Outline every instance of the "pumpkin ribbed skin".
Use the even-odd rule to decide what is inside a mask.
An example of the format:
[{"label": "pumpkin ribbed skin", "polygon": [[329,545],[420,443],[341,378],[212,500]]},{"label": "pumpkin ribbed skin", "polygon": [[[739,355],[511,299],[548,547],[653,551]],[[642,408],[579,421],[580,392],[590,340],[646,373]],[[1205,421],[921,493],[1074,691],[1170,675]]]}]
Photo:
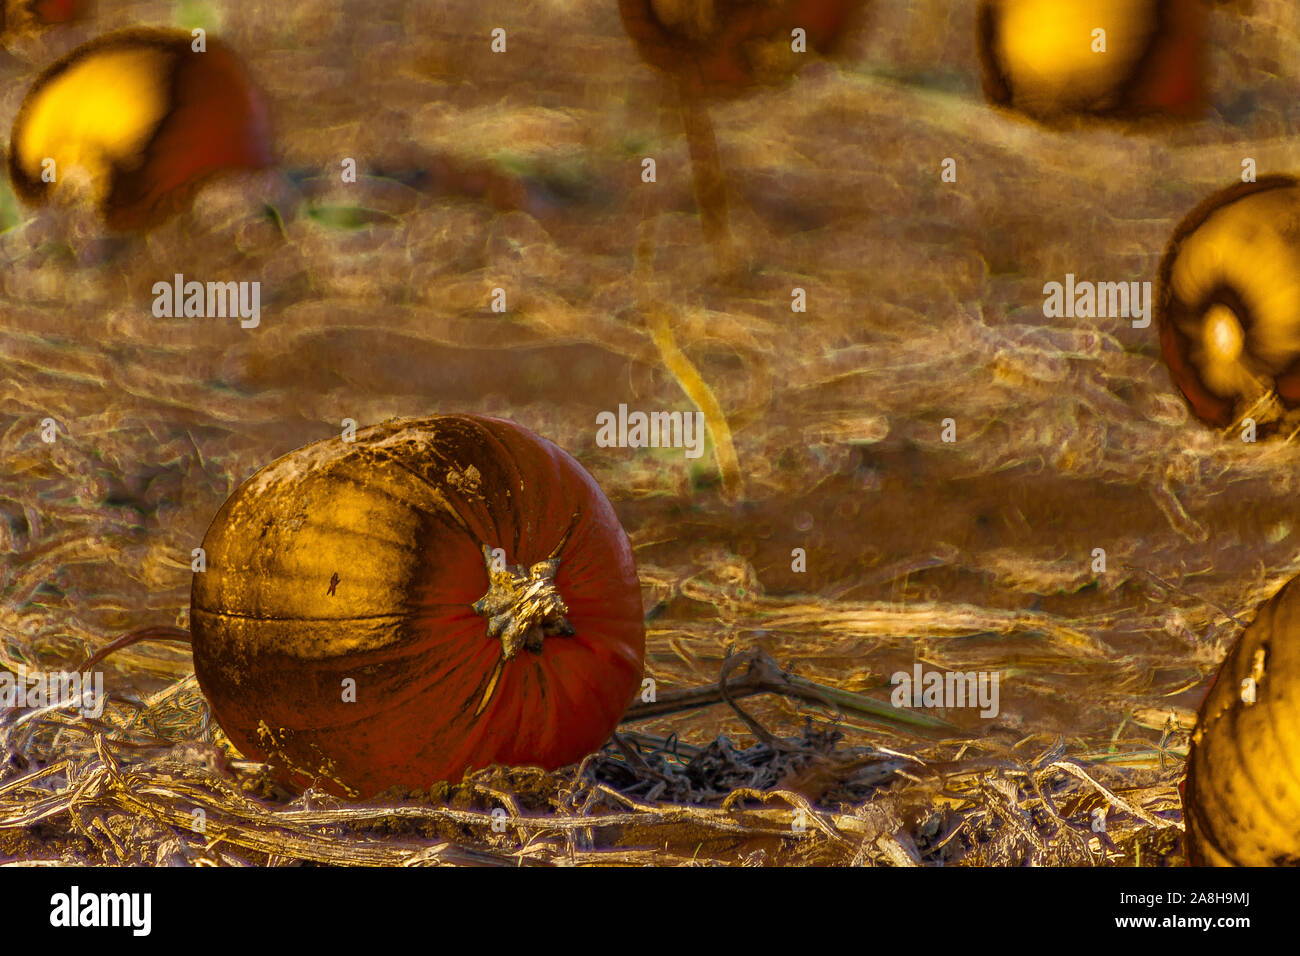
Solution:
[{"label": "pumpkin ribbed skin", "polygon": [[754,86],[782,82],[808,61],[808,54],[796,54],[791,50],[792,29],[805,29],[808,52],[826,55],[836,50],[866,4],[865,0],[618,0],[623,24],[643,60],[656,69],[683,78],[700,92],[719,97],[734,96]]},{"label": "pumpkin ribbed skin", "polygon": [[[596,750],[607,740],[639,686],[645,647],[639,585],[628,541],[607,498],[577,462],[553,444],[508,421],[452,414],[422,420],[395,420],[358,432],[352,444],[336,439],[313,443],[280,459],[247,480],[218,512],[204,540],[208,569],[193,578],[191,620],[196,676],[218,722],[241,752],[276,765],[295,786],[312,784],[346,796],[366,796],[395,785],[420,788],[490,764],[564,766]],[[529,567],[558,551],[554,582],[573,633],[545,635],[538,650],[522,648],[503,663],[503,641],[488,634],[488,620],[473,607],[490,589],[483,546],[504,549],[506,564]],[[356,681],[355,703],[343,700],[346,678]]]},{"label": "pumpkin ribbed skin", "polygon": [[[78,169],[88,176],[93,197],[106,224],[117,231],[144,228],[175,212],[188,198],[193,187],[212,174],[225,169],[265,167],[272,162],[266,107],[233,52],[215,38],[207,38],[205,52],[193,52],[191,34],[177,29],[132,29],[104,35],[71,51],[42,72],[25,97],[13,125],[8,158],[9,174],[17,195],[28,204],[43,204]],[[51,183],[42,181],[42,162],[54,158],[57,178]]]},{"label": "pumpkin ribbed skin", "polygon": [[1248,411],[1264,426],[1265,411],[1257,403],[1271,391],[1286,409],[1300,407],[1300,236],[1295,225],[1300,219],[1300,182],[1290,176],[1269,176],[1252,183],[1239,183],[1211,196],[1186,217],[1174,233],[1160,267],[1156,309],[1162,352],[1173,381],[1198,417],[1210,424],[1226,428]]},{"label": "pumpkin ribbed skin", "polygon": [[[979,52],[983,68],[985,94],[990,101],[1045,120],[1069,114],[1134,115],[1153,113],[1187,117],[1199,113],[1206,103],[1207,15],[1204,0],[982,0],[977,19]],[[1106,53],[1092,52],[1093,29],[1106,30]]]},{"label": "pumpkin ribbed skin", "polygon": [[[1201,706],[1188,757],[1183,794],[1188,860],[1193,865],[1238,866],[1300,865],[1300,579],[1294,579],[1263,606],[1223,662]],[[1253,679],[1254,703],[1244,700],[1243,682]]]}]

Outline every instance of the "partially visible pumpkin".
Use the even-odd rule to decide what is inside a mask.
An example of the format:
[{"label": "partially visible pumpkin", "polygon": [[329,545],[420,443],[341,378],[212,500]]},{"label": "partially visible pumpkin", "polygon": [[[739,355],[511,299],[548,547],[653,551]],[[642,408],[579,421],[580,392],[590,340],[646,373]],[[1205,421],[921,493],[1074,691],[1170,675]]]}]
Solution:
[{"label": "partially visible pumpkin", "polygon": [[[815,55],[831,54],[842,44],[867,0],[618,0],[622,20],[641,57],[652,67],[684,80],[691,89],[713,96],[735,96],[757,85],[771,85],[786,80]],[[793,30],[803,29],[807,53],[796,53],[793,48]]]},{"label": "partially visible pumpkin", "polygon": [[37,34],[54,25],[69,23],[87,18],[92,12],[93,0],[0,0],[0,46],[8,47],[14,38]]},{"label": "partially visible pumpkin", "polygon": [[[164,29],[132,29],[104,35],[71,51],[42,72],[25,97],[12,127],[7,167],[15,192],[27,204],[40,205],[70,182],[87,181],[91,198],[109,228],[122,231],[147,227],[178,210],[202,180],[221,170],[265,167],[272,162],[266,107],[234,52],[210,36],[203,51],[194,51],[190,32]],[[53,159],[53,182],[44,176]]]},{"label": "partially visible pumpkin", "polygon": [[1187,853],[1191,865],[1238,866],[1300,865],[1300,579],[1293,579],[1262,607],[1225,658],[1199,711],[1189,753],[1183,793]]},{"label": "partially visible pumpkin", "polygon": [[[1263,427],[1286,410],[1300,407],[1300,224],[1300,182],[1291,176],[1269,176],[1252,183],[1238,183],[1209,197],[1187,216],[1176,229],[1160,266],[1155,308],[1162,352],[1173,380],[1197,416],[1208,423],[1226,428],[1248,412]],[[1282,407],[1269,411],[1274,400]]]},{"label": "partially visible pumpkin", "polygon": [[[694,189],[703,232],[723,273],[736,266],[731,236],[726,181],[707,104],[708,100],[740,96],[761,85],[773,86],[788,80],[817,55],[831,54],[841,46],[868,0],[618,0],[623,25],[642,60],[665,76],[677,95],[691,160]],[[797,44],[795,30],[803,31]]]},{"label": "partially visible pumpkin", "polygon": [[350,797],[365,797],[392,786],[422,788],[492,764],[561,767],[595,751],[608,739],[640,684],[644,650],[643,612],[631,548],[610,503],[581,465],[554,444],[510,422],[466,414],[393,421],[355,433],[355,441],[325,440],[301,448],[252,475],[221,508],[204,538],[207,568],[192,579],[191,626],[197,679],[220,726],[243,754],[275,765],[293,786],[313,785]]},{"label": "partially visible pumpkin", "polygon": [[1208,52],[1206,0],[982,0],[978,15],[978,41],[988,100],[1045,120],[1071,114],[1118,115],[1162,114],[1179,117],[1195,116],[1205,108]]}]

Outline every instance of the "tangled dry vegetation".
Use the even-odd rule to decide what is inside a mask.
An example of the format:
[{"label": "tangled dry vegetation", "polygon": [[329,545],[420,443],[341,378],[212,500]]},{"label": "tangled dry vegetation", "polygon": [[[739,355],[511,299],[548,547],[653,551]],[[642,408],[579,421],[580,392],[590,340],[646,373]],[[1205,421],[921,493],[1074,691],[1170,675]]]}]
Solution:
[{"label": "tangled dry vegetation", "polygon": [[1181,765],[1165,734],[1157,751],[1071,757],[1062,742],[1042,751],[1008,740],[886,747],[842,747],[840,731],[809,721],[798,737],[775,737],[743,713],[758,741],[741,749],[724,735],[702,747],[627,731],[572,771],[549,774],[537,770],[494,768],[427,792],[393,792],[360,805],[317,792],[289,795],[268,778],[264,765],[229,759],[229,749],[210,725],[191,676],[141,700],[117,698],[102,719],[67,718],[57,708],[9,713],[0,732],[8,761],[0,781],[0,854],[27,863],[99,863],[122,865],[523,865],[636,864],[1003,865],[1161,862],[1178,853],[1177,798],[1170,790]]},{"label": "tangled dry vegetation", "polygon": [[[971,0],[878,4],[847,60],[713,111],[739,248],[752,267],[723,281],[702,251],[680,131],[659,120],[660,87],[623,38],[612,1],[418,3],[345,1],[258,5],[222,4],[222,29],[272,96],[282,169],[212,185],[189,214],[142,239],[106,239],[53,212],[26,219],[0,197],[0,484],[0,666],[60,670],[133,627],[185,624],[191,551],[224,498],[261,464],[355,421],[455,410],[509,416],[574,452],[614,501],[635,548],[648,614],[647,671],[663,691],[715,682],[729,654],[762,650],[798,676],[886,700],[890,673],[913,666],[1001,673],[1000,715],[987,722],[950,711],[957,733],[929,734],[774,695],[631,723],[599,755],[561,773],[489,770],[456,785],[354,805],[279,792],[260,767],[235,758],[208,719],[183,648],[132,646],[105,665],[110,705],[97,721],[61,709],[0,713],[0,856],[9,861],[214,864],[1178,864],[1182,859],[1178,784],[1194,709],[1207,679],[1255,606],[1300,569],[1294,505],[1300,451],[1289,437],[1247,446],[1191,422],[1159,361],[1154,332],[1102,319],[1042,319],[1042,283],[1063,278],[1150,280],[1175,222],[1253,156],[1262,172],[1300,169],[1294,96],[1300,14],[1289,0],[1215,5],[1214,115],[1190,127],[1045,129],[986,109],[979,94]],[[637,302],[663,307],[675,341],[724,410],[744,485],[738,504],[722,495],[714,460],[596,447],[594,414],[615,407],[690,408]],[[202,279],[261,279],[264,321],[254,335],[210,321],[161,323],[149,314],[151,284],[179,272]],[[646,204],[633,190],[646,153],[660,162],[653,270],[633,275]],[[1,61],[0,128],[7,128],[35,66],[21,56]],[[375,172],[346,193],[321,172],[353,153]],[[500,22],[510,24],[511,54],[497,59],[464,52]],[[114,4],[120,21],[171,22],[169,3]],[[509,314],[489,312],[490,289],[510,289]],[[958,158],[958,184],[940,185],[939,161]],[[793,287],[809,291],[809,313],[789,312]],[[45,417],[61,425],[53,446],[38,438]],[[940,442],[941,420],[956,419],[958,442]],[[794,547],[807,549],[807,573],[791,569]],[[1106,549],[1107,572],[1092,573],[1093,549]]]}]

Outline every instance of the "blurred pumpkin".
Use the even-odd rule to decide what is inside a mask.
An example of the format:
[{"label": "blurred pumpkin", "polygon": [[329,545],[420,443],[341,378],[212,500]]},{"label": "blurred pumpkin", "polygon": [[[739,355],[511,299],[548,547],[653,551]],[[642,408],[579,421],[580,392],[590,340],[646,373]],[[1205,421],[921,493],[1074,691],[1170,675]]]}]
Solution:
[{"label": "blurred pumpkin", "polygon": [[0,0],[0,42],[7,46],[14,37],[41,32],[51,26],[85,19],[91,14],[93,5],[92,0]]},{"label": "blurred pumpkin", "polygon": [[1199,710],[1189,752],[1183,794],[1187,855],[1191,865],[1236,866],[1300,865],[1300,579],[1293,579],[1262,607],[1225,658]]},{"label": "blurred pumpkin", "polygon": [[[492,764],[561,767],[595,751],[607,740],[639,687],[645,646],[640,590],[629,543],[608,500],[581,465],[554,444],[508,421],[463,414],[392,421],[356,433],[354,442],[326,439],[297,450],[251,476],[220,509],[204,539],[208,569],[192,579],[191,626],[196,675],[216,719],[240,752],[275,765],[292,786],[316,785],[345,796],[368,796],[392,786],[422,788]],[[347,700],[346,680],[355,681],[355,701]]]},{"label": "blurred pumpkin", "polygon": [[[727,270],[733,265],[725,181],[712,124],[705,105],[708,99],[739,96],[759,85],[773,85],[787,80],[814,56],[830,54],[840,48],[868,0],[619,0],[619,10],[626,30],[643,61],[666,76],[675,87],[691,157],[695,196],[706,240],[712,245],[717,263]],[[796,52],[794,30],[803,29],[804,52]]]},{"label": "blurred pumpkin", "polygon": [[[41,204],[71,181],[87,178],[90,195],[108,226],[119,231],[145,227],[178,210],[201,180],[222,169],[265,167],[272,161],[265,105],[235,55],[218,40],[207,38],[204,52],[193,51],[190,32],[162,29],[133,29],[109,34],[78,47],[43,71],[29,90],[14,121],[8,158],[9,174],[17,195],[28,204]],[[52,159],[53,182],[42,177]]]},{"label": "blurred pumpkin", "polygon": [[27,5],[37,19],[48,24],[70,22],[86,15],[91,5],[89,0],[28,0]]},{"label": "blurred pumpkin", "polygon": [[1156,310],[1162,352],[1172,378],[1198,417],[1214,426],[1228,427],[1249,411],[1262,427],[1278,416],[1267,407],[1275,398],[1286,410],[1300,405],[1300,231],[1300,181],[1288,176],[1270,176],[1253,183],[1240,183],[1214,194],[1192,211],[1175,230],[1160,266]]},{"label": "blurred pumpkin", "polygon": [[[991,102],[1043,119],[1072,114],[1132,115],[1157,114],[1185,117],[1199,114],[1206,105],[1207,39],[1207,11],[1204,0],[981,0],[978,16],[978,41],[986,95]],[[1099,51],[1096,30],[1104,30],[1104,53]]]},{"label": "blurred pumpkin", "polygon": [[789,78],[810,58],[793,50],[793,30],[803,28],[808,52],[825,55],[836,52],[866,0],[634,0],[619,0],[620,15],[639,54],[650,66],[684,80],[697,91],[715,96],[735,96],[754,86],[776,84]]}]

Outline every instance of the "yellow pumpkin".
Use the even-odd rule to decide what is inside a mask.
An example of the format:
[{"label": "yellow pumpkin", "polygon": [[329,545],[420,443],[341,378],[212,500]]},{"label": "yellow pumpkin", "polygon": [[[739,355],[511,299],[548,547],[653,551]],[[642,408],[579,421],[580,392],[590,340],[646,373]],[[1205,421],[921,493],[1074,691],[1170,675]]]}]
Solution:
[{"label": "yellow pumpkin", "polygon": [[265,105],[234,52],[213,37],[196,51],[190,33],[178,30],[132,29],[104,35],[71,51],[42,72],[25,97],[13,124],[8,157],[9,176],[17,196],[30,205],[40,205],[71,183],[79,183],[98,208],[108,227],[117,230],[142,229],[178,210],[200,182],[221,170],[263,168],[272,161]]},{"label": "yellow pumpkin", "polygon": [[1079,113],[1117,115],[1156,113],[1187,116],[1200,112],[1205,103],[1206,11],[1203,0],[982,0],[978,18],[978,36],[986,94],[991,101],[1042,118]]},{"label": "yellow pumpkin", "polygon": [[1162,352],[1173,380],[1199,418],[1211,424],[1226,428],[1247,413],[1263,427],[1287,410],[1300,407],[1300,207],[1300,181],[1288,176],[1270,176],[1253,183],[1238,183],[1209,197],[1186,217],[1174,233],[1160,267],[1156,309]]},{"label": "yellow pumpkin", "polygon": [[1262,607],[1224,660],[1199,711],[1189,753],[1183,795],[1187,853],[1191,865],[1232,866],[1300,865],[1300,580],[1293,579]]}]

